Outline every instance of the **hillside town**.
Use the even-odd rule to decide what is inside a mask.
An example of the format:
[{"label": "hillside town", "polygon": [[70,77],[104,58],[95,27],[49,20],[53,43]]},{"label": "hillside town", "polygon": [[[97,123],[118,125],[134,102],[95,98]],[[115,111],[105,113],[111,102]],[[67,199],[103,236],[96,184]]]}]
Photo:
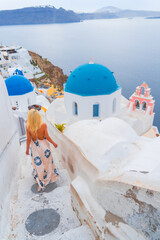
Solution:
[{"label": "hillside town", "polygon": [[[159,206],[160,188],[159,184],[160,178],[160,161],[159,157],[160,151],[160,141],[158,127],[153,125],[155,100],[147,83],[143,82],[133,92],[128,100],[122,94],[122,88],[110,70],[106,66],[90,61],[74,69],[68,78],[59,68],[53,67],[51,75],[47,66],[50,62],[36,54],[21,47],[13,46],[0,46],[0,106],[1,110],[0,129],[2,129],[0,141],[0,186],[3,193],[0,197],[0,239],[5,240],[38,240],[92,240],[96,239],[105,240],[146,240],[144,239],[155,240],[159,239],[160,225],[160,211]],[[37,192],[37,184],[32,175],[32,169],[30,157],[25,154],[26,142],[26,128],[27,114],[30,109],[37,109],[48,126],[49,134],[57,144],[58,148],[51,147],[53,153],[53,157],[59,176],[56,183],[50,183],[43,192]]]}]

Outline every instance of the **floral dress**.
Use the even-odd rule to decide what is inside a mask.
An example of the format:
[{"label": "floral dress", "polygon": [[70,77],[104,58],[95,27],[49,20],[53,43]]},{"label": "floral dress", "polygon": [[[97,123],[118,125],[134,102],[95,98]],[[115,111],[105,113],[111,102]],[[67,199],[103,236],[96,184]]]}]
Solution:
[{"label": "floral dress", "polygon": [[39,140],[39,139],[35,141],[31,140],[31,153],[33,169],[33,175],[36,181],[41,189],[44,189],[49,183],[56,182],[57,179],[59,175],[55,167],[49,143],[46,139],[42,140]]}]

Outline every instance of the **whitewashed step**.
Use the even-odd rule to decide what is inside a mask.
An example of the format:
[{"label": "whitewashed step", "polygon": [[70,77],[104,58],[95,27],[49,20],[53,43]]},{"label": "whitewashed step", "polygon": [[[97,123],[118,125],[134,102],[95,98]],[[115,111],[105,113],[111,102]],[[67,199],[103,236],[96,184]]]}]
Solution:
[{"label": "whitewashed step", "polygon": [[133,228],[126,224],[122,223],[121,223],[117,226],[113,225],[110,223],[111,224],[107,224],[107,228],[112,235],[113,233],[113,237],[114,236],[119,240],[146,240],[145,236],[144,238],[139,232],[138,234]]},{"label": "whitewashed step", "polygon": [[85,225],[81,226],[75,229],[70,230],[63,235],[59,240],[93,240],[95,239],[93,235],[88,227],[89,226],[83,226]]}]

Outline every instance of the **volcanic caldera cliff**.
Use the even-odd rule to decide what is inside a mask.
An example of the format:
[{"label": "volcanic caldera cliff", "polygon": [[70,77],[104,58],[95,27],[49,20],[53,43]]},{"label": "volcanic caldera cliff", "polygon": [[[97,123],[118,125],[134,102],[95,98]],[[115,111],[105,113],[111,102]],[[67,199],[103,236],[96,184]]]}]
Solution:
[{"label": "volcanic caldera cliff", "polygon": [[44,82],[48,82],[54,85],[55,86],[62,88],[64,83],[67,81],[68,76],[64,74],[62,69],[54,65],[49,61],[45,58],[43,58],[39,55],[31,51],[28,51],[33,61],[35,61],[38,65],[41,70],[41,71],[45,73],[45,76],[38,80],[37,79],[37,84],[39,85]]}]

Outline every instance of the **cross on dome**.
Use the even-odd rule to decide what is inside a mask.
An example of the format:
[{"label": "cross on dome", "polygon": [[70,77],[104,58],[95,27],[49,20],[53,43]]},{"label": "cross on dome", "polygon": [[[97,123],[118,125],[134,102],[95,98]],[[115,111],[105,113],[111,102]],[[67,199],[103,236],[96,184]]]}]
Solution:
[{"label": "cross on dome", "polygon": [[90,57],[89,65],[90,64],[94,64],[92,57]]}]

